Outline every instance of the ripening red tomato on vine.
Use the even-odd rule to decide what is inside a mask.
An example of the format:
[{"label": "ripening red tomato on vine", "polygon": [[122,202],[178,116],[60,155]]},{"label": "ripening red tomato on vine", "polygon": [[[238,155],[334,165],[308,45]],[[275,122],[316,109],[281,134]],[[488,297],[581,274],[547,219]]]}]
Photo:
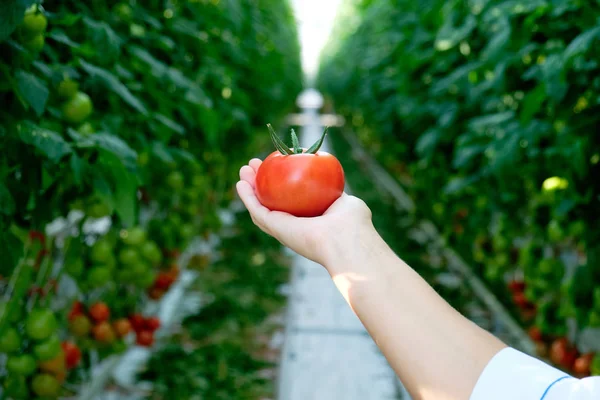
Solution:
[{"label": "ripening red tomato on vine", "polygon": [[256,193],[259,200],[263,205],[273,211],[282,211],[300,217],[314,217],[322,215],[343,193],[345,182],[344,171],[338,159],[327,152],[319,151],[327,133],[327,128],[320,139],[307,150],[300,148],[296,133],[292,130],[293,149],[288,148],[277,135],[269,123],[268,127],[274,144],[278,151],[272,153],[263,162],[259,168],[256,177]]}]

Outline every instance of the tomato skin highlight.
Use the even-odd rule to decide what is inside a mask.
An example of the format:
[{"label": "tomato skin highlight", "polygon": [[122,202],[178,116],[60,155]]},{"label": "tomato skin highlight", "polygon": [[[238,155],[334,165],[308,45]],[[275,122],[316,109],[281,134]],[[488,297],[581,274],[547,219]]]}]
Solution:
[{"label": "tomato skin highlight", "polygon": [[345,182],[344,171],[339,161],[331,154],[320,151],[315,154],[304,154],[284,155],[276,151],[269,155],[263,162],[259,168],[256,177],[256,192],[258,199],[264,206],[273,211],[282,211],[298,217],[314,217],[322,215],[343,193]]}]

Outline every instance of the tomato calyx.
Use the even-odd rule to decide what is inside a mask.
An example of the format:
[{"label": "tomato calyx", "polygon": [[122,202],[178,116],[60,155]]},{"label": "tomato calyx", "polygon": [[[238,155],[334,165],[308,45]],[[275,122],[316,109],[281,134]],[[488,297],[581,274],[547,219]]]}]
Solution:
[{"label": "tomato calyx", "polygon": [[271,139],[276,149],[283,155],[308,154],[316,154],[321,147],[327,134],[329,127],[326,127],[322,135],[318,141],[313,144],[310,148],[305,151],[300,147],[299,141],[294,129],[291,129],[292,147],[291,149],[281,140],[271,125],[272,124],[267,124],[269,131]]}]

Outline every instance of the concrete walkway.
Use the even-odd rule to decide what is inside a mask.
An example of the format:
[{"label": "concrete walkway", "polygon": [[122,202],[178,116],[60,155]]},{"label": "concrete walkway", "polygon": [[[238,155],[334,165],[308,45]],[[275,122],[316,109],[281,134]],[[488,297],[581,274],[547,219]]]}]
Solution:
[{"label": "concrete walkway", "polygon": [[[282,356],[277,400],[383,400],[400,398],[395,375],[356,316],[349,307],[333,283],[329,275],[322,266],[295,255],[287,314],[285,341]],[[302,116],[304,120],[304,127],[301,133],[301,142],[304,147],[308,147],[317,140],[323,131],[316,109],[304,108]],[[328,151],[326,143],[323,150]]]}]

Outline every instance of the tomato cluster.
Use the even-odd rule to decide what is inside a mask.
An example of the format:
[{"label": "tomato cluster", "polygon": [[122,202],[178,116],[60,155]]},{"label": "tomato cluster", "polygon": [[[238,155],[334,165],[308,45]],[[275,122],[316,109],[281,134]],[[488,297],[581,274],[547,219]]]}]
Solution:
[{"label": "tomato cluster", "polygon": [[61,391],[61,385],[65,380],[69,371],[79,365],[81,358],[81,352],[78,346],[71,342],[65,341],[61,342],[59,336],[60,332],[56,315],[49,308],[33,308],[24,320],[11,313],[7,315],[9,322],[8,326],[1,331],[0,338],[0,352],[7,354],[6,367],[7,374],[4,381],[4,388],[7,396],[17,399],[24,399],[31,398],[32,394],[46,398],[57,398]]}]

